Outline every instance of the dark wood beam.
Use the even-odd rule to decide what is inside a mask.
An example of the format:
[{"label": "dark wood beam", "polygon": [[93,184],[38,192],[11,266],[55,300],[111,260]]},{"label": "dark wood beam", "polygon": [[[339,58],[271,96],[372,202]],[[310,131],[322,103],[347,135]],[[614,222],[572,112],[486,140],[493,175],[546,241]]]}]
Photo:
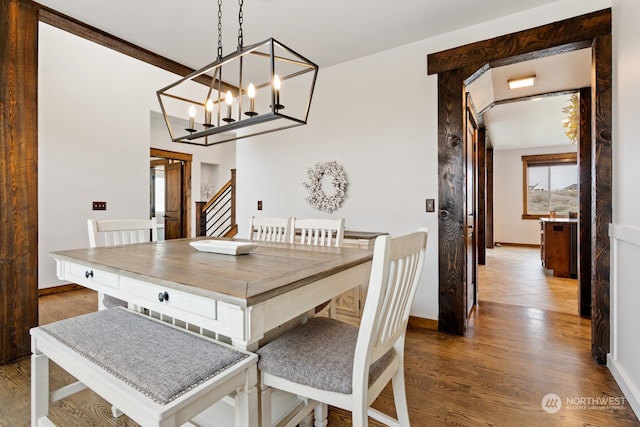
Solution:
[{"label": "dark wood beam", "polygon": [[596,37],[593,46],[593,58],[592,115],[592,197],[591,211],[592,255],[592,305],[592,355],[599,364],[606,365],[610,346],[610,240],[607,229],[612,221],[612,145],[611,137],[612,115],[612,45],[611,34]]},{"label": "dark wood beam", "polygon": [[0,254],[0,365],[31,355],[31,345],[29,329],[38,325],[38,221],[37,190],[38,186],[37,163],[38,147],[37,124],[37,37],[38,8],[35,3],[16,0],[0,0]]},{"label": "dark wood beam", "polygon": [[[514,57],[524,58],[522,55],[534,54],[525,58],[531,59],[550,55],[555,49],[557,54],[566,51],[566,45],[570,46],[576,43],[585,42],[591,43],[594,38],[603,34],[611,34],[611,9],[603,10],[557,22],[502,36],[469,44],[428,55],[428,74],[435,74],[463,67],[471,67],[475,70],[486,64],[499,60]],[[496,57],[496,52],[500,52],[500,56]]]},{"label": "dark wood beam", "polygon": [[465,192],[464,135],[464,115],[463,70],[453,70],[438,74],[439,95],[438,100],[438,138],[441,143],[438,148],[438,159],[440,174],[438,182],[439,198],[439,284],[439,315],[438,326],[440,331],[463,335],[466,330],[466,301],[465,212],[463,198]]}]

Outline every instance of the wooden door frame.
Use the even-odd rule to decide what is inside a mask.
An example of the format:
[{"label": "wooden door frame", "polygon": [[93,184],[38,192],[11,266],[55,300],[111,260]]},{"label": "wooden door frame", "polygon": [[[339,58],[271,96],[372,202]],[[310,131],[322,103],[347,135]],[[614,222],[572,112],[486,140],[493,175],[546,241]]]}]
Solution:
[{"label": "wooden door frame", "polygon": [[464,307],[464,257],[458,256],[464,251],[463,208],[464,180],[463,156],[464,116],[466,110],[465,81],[484,68],[523,61],[588,47],[592,48],[592,136],[589,149],[592,154],[589,167],[592,175],[592,186],[580,189],[580,193],[590,192],[591,206],[581,206],[580,216],[590,218],[590,235],[580,233],[581,257],[589,255],[591,266],[592,357],[600,364],[605,364],[610,342],[609,294],[610,278],[610,244],[608,228],[612,218],[612,164],[611,141],[612,115],[612,75],[611,8],[600,11],[428,55],[428,74],[438,74],[438,146],[439,180],[439,330],[464,336],[467,328],[467,320]]},{"label": "wooden door frame", "polygon": [[190,236],[191,224],[191,189],[192,154],[154,148],[150,148],[150,157],[156,157],[171,161],[178,161],[182,162],[182,201],[183,205],[182,212],[182,233],[184,238]]},{"label": "wooden door frame", "polygon": [[[466,105],[465,109],[464,134],[464,138],[465,171],[468,171],[469,157],[471,155],[472,175],[471,194],[469,194],[469,183],[465,182],[465,206],[466,214],[465,219],[467,228],[464,232],[465,236],[468,236],[469,197],[473,197],[472,204],[473,230],[471,240],[465,243],[465,251],[466,265],[465,274],[469,274],[469,244],[472,248],[471,256],[473,263],[472,269],[473,294],[471,308],[469,306],[468,275],[465,279],[467,290],[465,293],[465,305],[468,316],[476,306],[478,302],[478,228],[478,182],[477,177],[479,169],[477,150],[480,124],[476,110],[470,95],[467,93],[465,97]],[[470,147],[468,139],[469,137],[473,139],[471,147],[471,153],[468,152]],[[473,127],[473,135],[470,136],[469,125]],[[469,178],[465,173],[465,181]]]}]

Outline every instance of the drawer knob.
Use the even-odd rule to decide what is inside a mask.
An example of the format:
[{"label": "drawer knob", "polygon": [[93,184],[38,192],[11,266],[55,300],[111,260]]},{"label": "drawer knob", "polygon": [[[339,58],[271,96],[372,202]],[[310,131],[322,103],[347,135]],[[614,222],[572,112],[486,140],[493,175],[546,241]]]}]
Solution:
[{"label": "drawer knob", "polygon": [[163,291],[165,292],[161,292],[158,294],[158,298],[160,302],[167,301],[169,300],[169,295],[167,291]]},{"label": "drawer knob", "polygon": [[93,275],[94,275],[92,270],[88,270],[90,271],[85,271],[85,276],[86,278],[90,278],[91,277],[92,279]]}]

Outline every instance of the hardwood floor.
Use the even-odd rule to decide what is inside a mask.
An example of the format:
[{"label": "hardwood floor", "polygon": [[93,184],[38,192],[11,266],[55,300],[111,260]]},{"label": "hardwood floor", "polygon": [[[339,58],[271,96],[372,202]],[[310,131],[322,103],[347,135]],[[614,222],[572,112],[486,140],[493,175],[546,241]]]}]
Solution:
[{"label": "hardwood floor", "polygon": [[[566,290],[572,284],[539,276],[539,268],[526,263],[526,250],[503,247],[488,251],[488,264],[479,270],[480,302],[472,316],[467,336],[460,337],[425,329],[409,329],[406,340],[406,372],[407,394],[412,424],[418,427],[439,426],[640,426],[639,422],[606,367],[597,366],[590,357],[590,321],[576,315],[576,296]],[[29,425],[29,358],[0,367],[0,427],[17,427]],[[52,419],[61,426],[135,426],[126,416],[117,419],[111,418],[110,405],[90,391],[86,390],[52,405]],[[44,324],[62,318],[92,311],[97,305],[95,292],[82,290],[40,297],[40,323]],[[559,395],[562,407],[556,414],[546,413],[542,406],[542,398],[551,392]],[[331,407],[329,426],[351,426],[350,415]],[[373,406],[394,413],[391,389],[387,387]],[[52,383],[56,386],[71,382],[71,378],[56,367],[52,367]],[[592,401],[597,398],[610,398],[607,405]],[[380,426],[377,422],[371,421],[369,425]],[[521,255],[525,262],[516,261]],[[541,288],[534,292],[535,285]]]},{"label": "hardwood floor", "polygon": [[546,270],[541,266],[540,249],[533,247],[509,246],[497,246],[486,251],[486,265],[478,265],[478,289],[480,302],[494,302],[570,314],[578,314],[578,283],[577,279],[553,277],[551,270]]}]

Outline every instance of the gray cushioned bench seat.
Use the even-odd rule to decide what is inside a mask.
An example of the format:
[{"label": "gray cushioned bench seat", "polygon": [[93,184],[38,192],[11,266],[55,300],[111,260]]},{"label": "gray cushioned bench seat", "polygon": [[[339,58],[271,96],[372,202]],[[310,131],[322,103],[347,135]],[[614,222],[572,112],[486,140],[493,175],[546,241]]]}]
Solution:
[{"label": "gray cushioned bench seat", "polygon": [[[246,385],[255,388],[255,366],[257,357],[253,354],[238,350],[193,333],[123,308],[112,308],[68,319],[33,329],[34,344],[34,357],[42,353],[58,363],[83,383],[86,379],[81,377],[85,371],[91,372],[90,377],[98,375],[105,382],[111,382],[122,388],[122,383],[139,393],[141,403],[149,399],[160,412],[166,412],[166,406],[202,386],[208,386],[216,382],[223,383],[222,379],[227,371],[241,376],[227,393]],[[112,401],[110,396],[102,396],[135,420],[120,403]],[[85,385],[102,395],[99,380],[97,385]],[[253,385],[247,379],[248,369],[253,369]],[[60,358],[74,361],[65,367]],[[76,370],[75,365],[86,365]]]}]

